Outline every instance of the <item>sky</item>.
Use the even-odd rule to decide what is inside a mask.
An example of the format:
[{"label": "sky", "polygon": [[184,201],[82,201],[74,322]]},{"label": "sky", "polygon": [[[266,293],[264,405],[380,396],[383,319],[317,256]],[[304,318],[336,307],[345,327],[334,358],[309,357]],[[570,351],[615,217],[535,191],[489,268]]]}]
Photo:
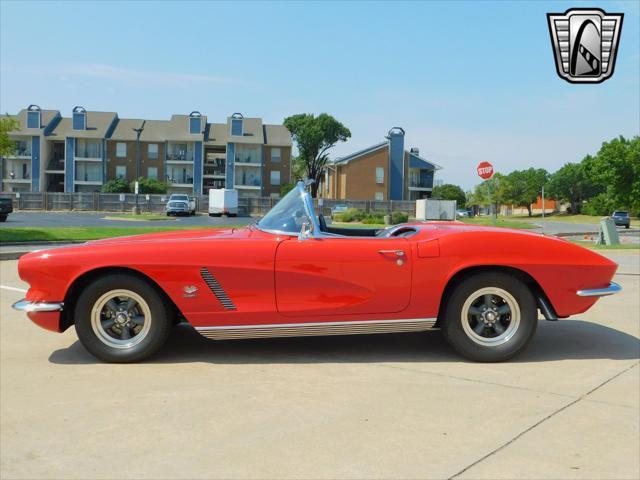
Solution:
[{"label": "sky", "polygon": [[[16,113],[30,104],[58,110],[68,117],[76,104],[91,110],[117,111],[121,118],[169,119],[172,114],[198,110],[217,123],[236,111],[275,124],[294,113],[330,113],[349,128],[353,137],[330,152],[335,158],[383,141],[389,129],[398,125],[406,131],[405,148],[418,147],[422,156],[443,167],[435,177],[470,189],[479,181],[474,168],[481,161],[490,161],[499,173],[533,166],[552,170],[596,152],[602,143],[620,135],[640,135],[640,1],[582,2],[509,1],[393,2],[174,2],[170,1],[38,2],[0,0],[0,112]],[[598,7],[610,13],[625,13],[614,77],[599,85],[575,85],[560,79],[556,73],[545,13],[562,12],[571,7]]]}]

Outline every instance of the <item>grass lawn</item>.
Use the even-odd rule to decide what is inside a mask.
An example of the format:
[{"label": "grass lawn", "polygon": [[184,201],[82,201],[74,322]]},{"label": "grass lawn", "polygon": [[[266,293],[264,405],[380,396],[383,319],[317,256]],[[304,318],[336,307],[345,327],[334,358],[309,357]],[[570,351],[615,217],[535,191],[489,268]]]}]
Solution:
[{"label": "grass lawn", "polygon": [[523,220],[514,220],[509,217],[509,219],[505,219],[505,217],[499,217],[495,220],[494,217],[483,216],[481,217],[464,218],[458,219],[464,223],[476,225],[491,226],[521,229],[533,229],[538,227]]},{"label": "grass lawn", "polygon": [[593,242],[585,241],[572,241],[572,242],[584,247],[593,249],[598,250],[640,250],[640,244],[629,244],[607,245],[600,245]]},{"label": "grass lawn", "polygon": [[224,225],[213,227],[28,227],[0,228],[0,243],[9,242],[54,241],[77,241],[92,240],[113,237],[143,234],[172,230],[182,230],[206,228],[230,228]]},{"label": "grass lawn", "polygon": [[139,215],[129,214],[113,214],[103,217],[104,219],[111,220],[141,221],[158,221],[175,220],[175,217],[169,217],[165,215],[148,213],[144,213]]}]

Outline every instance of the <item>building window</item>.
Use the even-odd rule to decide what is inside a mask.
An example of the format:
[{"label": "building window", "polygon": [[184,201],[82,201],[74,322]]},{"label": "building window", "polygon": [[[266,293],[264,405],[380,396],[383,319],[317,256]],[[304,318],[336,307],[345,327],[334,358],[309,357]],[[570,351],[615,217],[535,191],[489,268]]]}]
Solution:
[{"label": "building window", "polygon": [[127,178],[126,177],[126,166],[121,165],[117,165],[116,168],[116,178],[121,179]]},{"label": "building window", "polygon": [[82,158],[90,158],[97,159],[102,158],[102,142],[98,140],[76,139],[76,146],[75,157]]},{"label": "building window", "polygon": [[118,142],[116,145],[116,157],[119,158],[126,158],[127,154],[127,147],[126,143]]},{"label": "building window", "polygon": [[40,112],[38,111],[28,111],[27,114],[27,128],[40,128],[41,123],[40,122]]},{"label": "building window", "polygon": [[241,145],[236,145],[235,150],[235,163],[248,163],[252,164],[261,165],[261,147],[257,146]]},{"label": "building window", "polygon": [[158,168],[156,167],[148,167],[147,170],[147,178],[150,179],[157,180],[158,178]]},{"label": "building window", "polygon": [[148,159],[152,160],[157,158],[158,160],[159,156],[158,144],[152,143],[154,144],[148,144]]},{"label": "building window", "polygon": [[243,119],[241,118],[232,118],[231,123],[231,135],[234,136],[243,136]]},{"label": "building window", "polygon": [[382,167],[376,167],[375,173],[376,177],[376,182],[377,184],[381,184],[384,183],[384,168]]},{"label": "building window", "polygon": [[375,201],[384,201],[384,193],[382,192],[375,192],[375,198],[374,196]]},{"label": "building window", "polygon": [[192,134],[200,134],[201,132],[201,118],[197,117],[190,117],[189,120],[189,133]]},{"label": "building window", "polygon": [[86,110],[82,107],[78,106],[73,109],[72,122],[72,128],[75,130],[86,130]]},{"label": "building window", "polygon": [[270,184],[273,186],[279,186],[280,184],[280,171],[276,170],[272,170],[270,173]]},{"label": "building window", "polygon": [[281,161],[281,149],[279,148],[272,148],[271,151],[271,161],[274,163],[280,163]]}]

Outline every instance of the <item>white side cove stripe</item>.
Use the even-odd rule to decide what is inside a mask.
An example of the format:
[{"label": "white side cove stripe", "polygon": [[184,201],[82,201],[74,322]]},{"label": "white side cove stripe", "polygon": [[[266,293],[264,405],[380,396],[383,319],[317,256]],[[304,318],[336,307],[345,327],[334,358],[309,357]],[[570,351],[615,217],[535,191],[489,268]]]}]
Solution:
[{"label": "white side cove stripe", "polygon": [[6,290],[18,292],[22,293],[26,293],[27,291],[28,290],[24,289],[13,287],[2,285],[0,285],[0,289],[4,289]]},{"label": "white side cove stripe", "polygon": [[200,334],[208,338],[220,340],[227,339],[259,338],[264,337],[285,337],[310,336],[365,334],[382,333],[411,332],[424,331],[433,329],[437,318],[423,318],[421,319],[379,320],[363,321],[327,322],[298,323],[259,325],[222,326],[200,327],[195,328]]}]

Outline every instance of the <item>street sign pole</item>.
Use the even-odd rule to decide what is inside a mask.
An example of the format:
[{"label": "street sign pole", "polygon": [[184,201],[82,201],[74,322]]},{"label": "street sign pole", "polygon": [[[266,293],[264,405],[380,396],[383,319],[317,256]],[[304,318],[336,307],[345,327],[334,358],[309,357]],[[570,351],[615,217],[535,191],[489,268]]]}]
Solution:
[{"label": "street sign pole", "polygon": [[[476,167],[477,173],[483,180],[487,181],[492,178],[494,173],[494,169],[491,163],[485,161],[482,162]],[[491,191],[489,183],[486,183],[487,187],[487,192],[489,204],[489,213],[491,217],[491,211],[493,207],[492,200]],[[497,210],[498,209],[494,210],[495,219],[497,219]]]}]

